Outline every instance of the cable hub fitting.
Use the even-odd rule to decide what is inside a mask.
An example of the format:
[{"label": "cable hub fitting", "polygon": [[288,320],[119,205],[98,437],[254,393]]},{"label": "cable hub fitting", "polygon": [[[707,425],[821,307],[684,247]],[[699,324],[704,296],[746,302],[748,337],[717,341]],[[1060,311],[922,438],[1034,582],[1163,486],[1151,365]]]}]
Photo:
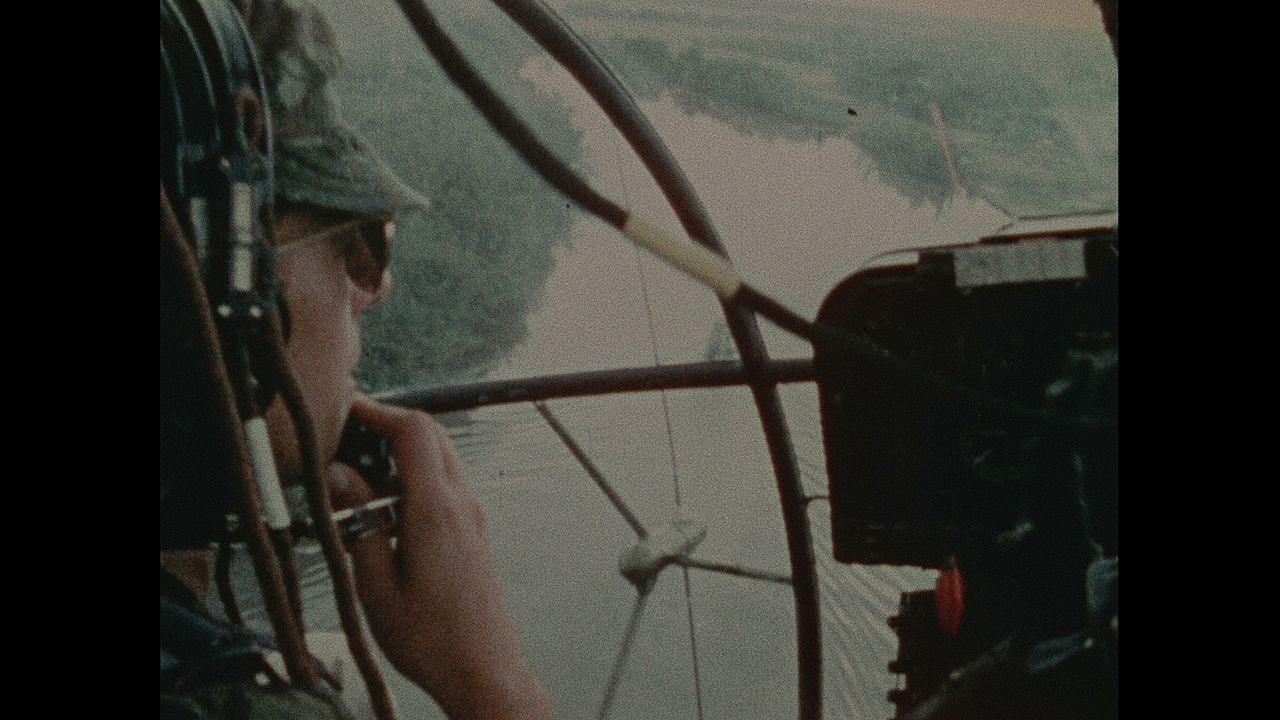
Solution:
[{"label": "cable hub fitting", "polygon": [[705,539],[707,532],[705,524],[695,520],[675,520],[640,539],[635,545],[623,552],[619,559],[619,569],[622,575],[642,593],[647,593],[661,570],[676,559],[687,557],[692,550]]}]

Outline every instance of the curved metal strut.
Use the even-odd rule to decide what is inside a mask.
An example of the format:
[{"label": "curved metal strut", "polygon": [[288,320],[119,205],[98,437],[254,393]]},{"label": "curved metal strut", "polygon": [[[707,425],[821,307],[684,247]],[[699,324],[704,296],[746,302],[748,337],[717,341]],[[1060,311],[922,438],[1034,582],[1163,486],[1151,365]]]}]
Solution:
[{"label": "curved metal strut", "polygon": [[[768,357],[754,314],[746,309],[720,301],[744,367],[761,422],[777,482],[792,569],[797,628],[799,717],[821,718],[821,678],[820,621],[815,561],[800,475],[774,379],[767,374]],[[581,83],[635,150],[663,192],[691,239],[722,256],[727,256],[707,212],[678,164],[625,88],[599,58],[548,6],[536,0],[493,0]],[[579,181],[557,159],[547,160],[548,151],[479,77],[436,23],[422,0],[396,0],[431,53],[497,131],[556,188],[573,196],[568,188]],[[595,206],[595,212],[620,228],[626,213],[594,192],[573,188]]]}]

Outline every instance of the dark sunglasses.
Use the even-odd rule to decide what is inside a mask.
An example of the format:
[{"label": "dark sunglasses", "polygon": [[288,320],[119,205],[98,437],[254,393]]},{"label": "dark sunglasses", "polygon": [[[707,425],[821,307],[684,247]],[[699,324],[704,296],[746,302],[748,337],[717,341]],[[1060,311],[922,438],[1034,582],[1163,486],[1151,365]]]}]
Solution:
[{"label": "dark sunglasses", "polygon": [[277,257],[304,247],[327,242],[336,242],[342,245],[346,273],[361,290],[376,295],[383,291],[392,242],[397,231],[397,224],[392,220],[371,219],[340,224],[323,230],[277,248]]}]

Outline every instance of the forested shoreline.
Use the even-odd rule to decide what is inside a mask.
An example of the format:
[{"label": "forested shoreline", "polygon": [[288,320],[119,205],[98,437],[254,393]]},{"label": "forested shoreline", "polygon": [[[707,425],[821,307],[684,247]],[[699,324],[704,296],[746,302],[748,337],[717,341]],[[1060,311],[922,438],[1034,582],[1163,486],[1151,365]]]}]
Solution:
[{"label": "forested shoreline", "polygon": [[[957,192],[939,145],[934,108],[942,115],[963,192],[1017,215],[1074,212],[1117,207],[1117,79],[1106,34],[1029,28],[976,21],[804,4],[700,7],[636,0],[570,4],[565,15],[643,101],[670,95],[684,112],[709,114],[743,133],[797,140],[849,139],[866,153],[870,172],[916,202],[942,208]],[[482,376],[525,336],[525,324],[553,267],[555,246],[567,242],[574,222],[583,217],[535,176],[449,83],[390,3],[371,9],[321,2],[334,18],[348,60],[336,87],[347,119],[367,135],[398,173],[433,200],[431,210],[404,218],[392,265],[397,287],[389,300],[366,314],[366,357],[357,374],[366,390],[418,386]],[[540,94],[519,70],[540,51],[507,20],[485,4],[439,3],[441,21],[467,54],[553,149],[577,165],[584,162],[579,136],[560,100]]]}]

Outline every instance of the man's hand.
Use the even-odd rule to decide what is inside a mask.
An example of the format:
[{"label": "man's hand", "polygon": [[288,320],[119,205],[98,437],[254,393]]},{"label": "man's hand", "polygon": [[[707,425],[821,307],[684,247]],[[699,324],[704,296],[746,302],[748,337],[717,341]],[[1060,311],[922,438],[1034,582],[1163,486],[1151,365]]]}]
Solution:
[{"label": "man's hand", "polygon": [[[357,586],[373,636],[396,668],[432,695],[451,718],[548,718],[554,715],[546,693],[526,663],[503,598],[482,507],[463,480],[448,433],[428,415],[362,399],[355,404],[352,414],[390,441],[403,491],[397,542],[393,550],[390,532],[375,532],[354,541],[352,551]],[[336,507],[348,507],[372,500],[372,492],[352,468],[334,462],[329,469]]]}]

